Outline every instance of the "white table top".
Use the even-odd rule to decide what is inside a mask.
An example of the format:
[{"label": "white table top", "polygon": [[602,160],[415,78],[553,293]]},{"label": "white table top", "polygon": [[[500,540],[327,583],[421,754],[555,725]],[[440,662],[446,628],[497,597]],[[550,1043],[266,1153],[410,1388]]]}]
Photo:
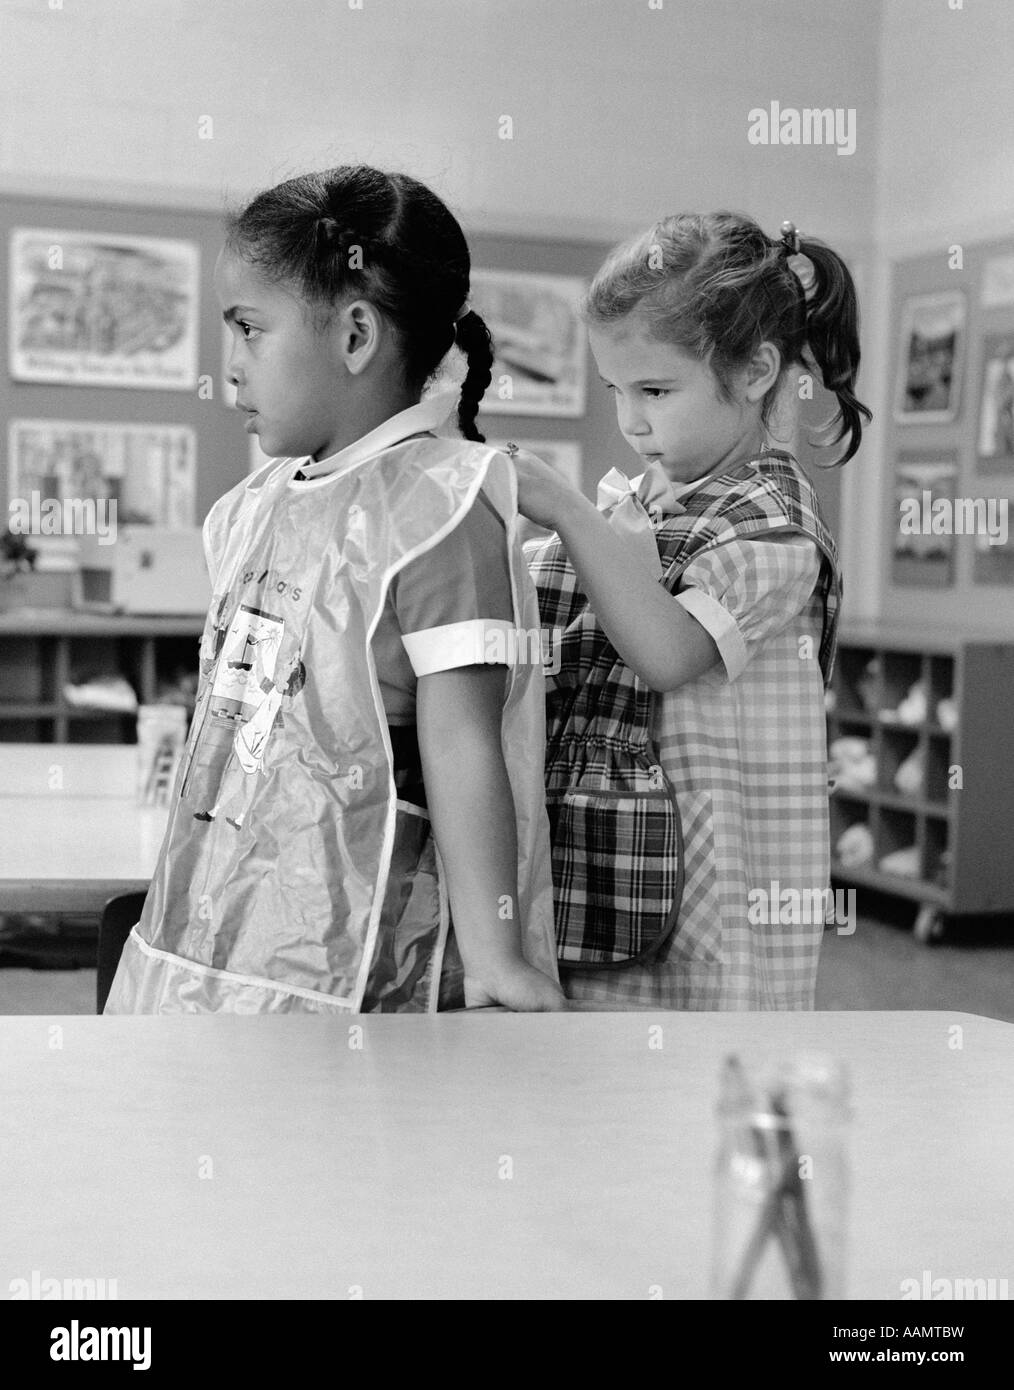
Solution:
[{"label": "white table top", "polygon": [[143,890],[151,879],[164,834],[169,808],[139,806],[134,798],[137,750],[131,745],[0,744],[0,911],[93,911],[116,893]]},{"label": "white table top", "polygon": [[[1014,1026],[959,1013],[815,1013],[366,1016],[338,1022],[304,1017],[0,1018],[0,1127],[5,1131],[0,1206],[0,1290],[16,1278],[116,1278],[119,1298],[347,1298],[358,1288],[364,1297],[589,1298],[707,1297],[718,1071],[729,1050],[749,1059],[819,1049],[844,1059],[852,1074],[853,1097],[849,1296],[897,1300],[906,1278],[1014,1278],[1014,1217],[1010,1202],[1014,1123]],[[649,1048],[649,1029],[660,1025],[663,1047]],[[349,1048],[349,1029],[362,1027],[362,1048]]]}]

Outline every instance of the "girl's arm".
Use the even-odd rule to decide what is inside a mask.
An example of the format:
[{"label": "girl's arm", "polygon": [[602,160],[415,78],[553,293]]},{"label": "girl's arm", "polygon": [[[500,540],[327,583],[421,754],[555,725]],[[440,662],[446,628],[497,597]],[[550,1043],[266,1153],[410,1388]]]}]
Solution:
[{"label": "girl's arm", "polygon": [[465,970],[466,1004],[498,1003],[515,1010],[542,1011],[567,1009],[560,986],[523,958],[517,888],[518,869],[514,803],[501,747],[501,726],[506,670],[501,666],[471,666],[420,676],[417,688],[417,730],[429,812],[446,879],[455,934]]},{"label": "girl's arm", "polygon": [[518,475],[518,506],[525,516],[557,531],[598,622],[621,658],[653,691],[671,691],[703,674],[721,659],[713,638],[660,583],[634,560],[622,538],[588,499],[571,487],[553,469],[523,450],[513,460]]}]

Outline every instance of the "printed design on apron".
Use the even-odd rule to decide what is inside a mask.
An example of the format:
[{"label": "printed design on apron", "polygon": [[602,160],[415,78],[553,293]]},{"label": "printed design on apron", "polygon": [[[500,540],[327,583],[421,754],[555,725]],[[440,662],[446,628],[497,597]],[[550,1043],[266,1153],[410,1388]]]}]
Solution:
[{"label": "printed design on apron", "polygon": [[273,676],[279,648],[284,631],[284,618],[241,602],[225,636],[212,688],[212,714],[218,717],[231,717],[238,714],[248,721],[263,702],[263,692],[273,685]]},{"label": "printed design on apron", "polygon": [[[202,805],[192,813],[196,821],[211,822],[223,814],[227,823],[240,831],[252,801],[272,730],[278,726],[283,699],[299,694],[305,684],[306,672],[298,648],[285,653],[286,617],[261,606],[270,601],[270,590],[253,601],[247,596],[236,605],[231,620],[221,623],[231,595],[222,596],[215,627],[213,651],[205,653],[208,687],[201,729],[195,747],[194,776],[187,777],[190,800],[198,793]],[[243,596],[256,571],[250,567],[239,577],[238,590]],[[255,581],[261,585],[271,571],[268,566]],[[293,590],[293,598],[302,597],[299,588]]]}]

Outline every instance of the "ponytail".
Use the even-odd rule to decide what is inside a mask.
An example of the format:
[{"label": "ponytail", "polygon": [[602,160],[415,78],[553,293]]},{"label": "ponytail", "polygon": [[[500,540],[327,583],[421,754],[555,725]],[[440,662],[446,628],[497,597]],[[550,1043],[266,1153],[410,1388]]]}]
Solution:
[{"label": "ponytail", "polygon": [[457,415],[459,428],[464,438],[481,443],[485,442],[485,436],[478,432],[475,422],[482,397],[492,381],[492,367],[494,356],[492,337],[484,320],[473,310],[467,310],[455,323],[455,344],[467,359],[467,372],[462,385]]},{"label": "ponytail", "polygon": [[839,466],[852,459],[860,445],[864,423],[872,421],[871,410],[857,398],[854,391],[860,360],[858,300],[852,276],[840,256],[821,242],[799,239],[799,252],[813,266],[813,284],[806,297],[806,341],[807,349],[826,389],[836,394],[839,410],[826,424],[828,431],[838,424],[837,432],[829,442],[836,444],[847,438],[845,453],[832,466]]},{"label": "ponytail", "polygon": [[[758,344],[766,339],[778,348],[784,370],[796,364],[812,369],[837,398],[839,410],[826,426],[839,428],[830,443],[848,442],[843,457],[830,466],[837,466],[852,458],[860,446],[863,423],[872,420],[871,412],[854,394],[860,359],[857,298],[853,280],[843,260],[821,242],[801,239],[793,223],[783,223],[781,240],[769,238],[752,218],[723,210],[711,214],[680,214],[663,219],[646,232],[614,249],[598,272],[585,300],[584,315],[592,324],[609,325],[637,311],[657,339],[677,345],[711,367],[723,398],[732,401],[734,374],[749,362]],[[763,401],[762,417],[767,424],[777,399],[777,382]],[[796,256],[809,260],[813,273],[804,280],[793,267]]]}]

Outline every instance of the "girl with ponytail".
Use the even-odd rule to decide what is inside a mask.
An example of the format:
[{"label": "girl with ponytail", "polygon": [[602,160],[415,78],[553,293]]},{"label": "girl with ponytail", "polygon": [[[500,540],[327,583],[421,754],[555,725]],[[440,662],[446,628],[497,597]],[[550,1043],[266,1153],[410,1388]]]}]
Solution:
[{"label": "girl with ponytail", "polygon": [[[542,674],[516,633],[539,630],[536,598],[516,541],[517,517],[510,471],[476,429],[477,410],[491,378],[492,342],[484,321],[468,306],[470,257],[460,226],[438,197],[412,178],[359,165],[305,175],[264,192],[230,220],[214,280],[233,339],[228,371],[249,431],[273,460],[217,502],[205,522],[205,549],[215,589],[201,647],[201,687],[163,851],[141,920],[127,941],[106,1012],[417,1011],[490,1004],[537,1011],[563,1008],[552,937],[552,894],[541,770],[530,754],[544,739]],[[427,381],[454,345],[467,357],[459,399],[421,398]],[[459,438],[437,434],[455,404]]]},{"label": "girl with ponytail", "polygon": [[[614,394],[620,430],[641,461],[635,478],[614,469],[600,483],[599,510],[532,456],[516,457],[521,512],[558,533],[529,552],[545,625],[564,624],[563,661],[549,698],[546,778],[552,830],[559,958],[567,997],[644,1008],[812,1009],[830,868],[824,692],[833,665],[841,587],[836,550],[808,478],[784,447],[800,370],[816,373],[839,404],[827,430],[843,464],[856,454],[870,412],[855,394],[860,357],[856,292],[848,269],[837,253],[788,224],[772,239],[749,217],[723,212],[669,217],[611,253],[590,286],[585,308],[592,350],[605,388]],[[643,768],[620,768],[633,749]]]}]

